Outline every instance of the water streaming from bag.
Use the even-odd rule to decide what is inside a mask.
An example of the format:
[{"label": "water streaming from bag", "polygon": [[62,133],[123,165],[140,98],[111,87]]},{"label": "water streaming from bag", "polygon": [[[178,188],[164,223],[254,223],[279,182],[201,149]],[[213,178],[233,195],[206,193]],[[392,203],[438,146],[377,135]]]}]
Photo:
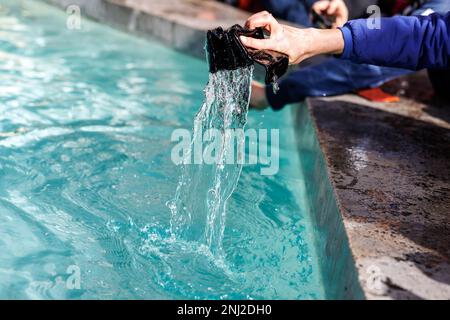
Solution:
[{"label": "water streaming from bag", "polygon": [[[244,151],[245,137],[242,133],[247,120],[253,66],[230,71],[226,70],[209,75],[209,79],[205,92],[205,101],[195,118],[194,123],[192,142],[189,151],[184,156],[182,171],[174,199],[167,204],[172,213],[171,222],[171,232],[174,237],[186,240],[203,242],[208,246],[212,253],[220,255],[222,251],[222,240],[225,227],[227,201],[233,192],[236,186],[241,173],[243,161],[239,161],[246,155]],[[209,156],[216,160],[214,164],[206,164],[203,160]],[[216,148],[217,144],[215,139],[220,139],[220,148]]]}]

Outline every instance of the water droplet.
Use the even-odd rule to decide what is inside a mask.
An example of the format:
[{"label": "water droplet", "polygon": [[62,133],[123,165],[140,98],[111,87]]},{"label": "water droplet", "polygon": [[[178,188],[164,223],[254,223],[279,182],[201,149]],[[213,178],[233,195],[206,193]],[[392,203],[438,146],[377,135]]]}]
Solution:
[{"label": "water droplet", "polygon": [[278,80],[277,76],[274,76],[272,80],[272,89],[274,94],[277,94],[280,89],[279,87]]}]

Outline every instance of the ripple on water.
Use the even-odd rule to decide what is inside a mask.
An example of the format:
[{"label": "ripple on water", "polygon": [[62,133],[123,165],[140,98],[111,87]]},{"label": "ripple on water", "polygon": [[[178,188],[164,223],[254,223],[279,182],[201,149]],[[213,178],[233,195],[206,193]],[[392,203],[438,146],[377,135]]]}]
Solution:
[{"label": "ripple on water", "polygon": [[[193,118],[201,104],[207,76],[206,64],[163,47],[84,20],[81,30],[67,30],[65,14],[38,2],[3,0],[0,8],[0,159],[0,298],[72,299],[149,298],[174,299],[308,298],[323,297],[318,267],[307,221],[296,191],[289,182],[297,176],[282,167],[278,176],[261,177],[258,167],[245,167],[236,191],[229,202],[222,254],[214,254],[201,242],[175,240],[170,233],[170,213],[165,204],[175,193],[179,171],[170,159],[172,131],[177,128],[191,128]],[[251,122],[279,128],[289,128],[283,112],[274,117],[251,115]],[[73,266],[81,271],[81,288],[72,290],[66,284]],[[295,146],[283,145],[291,154]]]}]

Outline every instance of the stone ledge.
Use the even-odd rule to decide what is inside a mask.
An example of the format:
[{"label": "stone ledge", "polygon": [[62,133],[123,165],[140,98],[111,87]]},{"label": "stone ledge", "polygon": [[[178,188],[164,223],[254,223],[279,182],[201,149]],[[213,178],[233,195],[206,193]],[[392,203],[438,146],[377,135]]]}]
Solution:
[{"label": "stone ledge", "polygon": [[[308,100],[308,106],[315,123],[321,147],[325,157],[351,248],[360,276],[360,281],[368,299],[450,299],[450,148],[450,108],[444,105],[436,106],[430,101],[419,102],[415,99],[402,98],[401,102],[393,104],[371,103],[352,94],[338,97]],[[411,91],[433,92],[425,74],[421,73],[400,80],[415,83]]]},{"label": "stone ledge", "polygon": [[78,5],[81,9],[82,15],[86,15],[91,19],[123,29],[145,37],[155,38],[175,49],[199,58],[204,59],[205,32],[218,26],[227,28],[237,23],[241,24],[248,18],[248,13],[211,0],[176,0],[154,1],[126,0],[42,0],[65,9],[70,5]]}]

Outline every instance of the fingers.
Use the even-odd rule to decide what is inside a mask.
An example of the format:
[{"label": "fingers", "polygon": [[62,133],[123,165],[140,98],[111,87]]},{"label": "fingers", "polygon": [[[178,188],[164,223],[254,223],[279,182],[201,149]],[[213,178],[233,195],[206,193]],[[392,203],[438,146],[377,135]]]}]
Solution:
[{"label": "fingers", "polygon": [[330,4],[331,3],[327,0],[323,0],[315,2],[312,8],[317,14],[321,14],[327,10]]},{"label": "fingers", "polygon": [[331,15],[334,15],[336,19],[334,24],[333,24],[335,28],[338,27],[342,27],[348,20],[348,9],[346,5],[343,1],[339,0],[333,0],[330,6],[332,10],[334,10],[333,14]]},{"label": "fingers", "polygon": [[247,21],[245,25],[248,29],[252,30],[259,27],[262,27],[269,31],[271,34],[280,32],[281,28],[281,27],[277,21],[271,14],[266,11],[262,11],[251,16]]},{"label": "fingers", "polygon": [[271,39],[256,39],[254,38],[241,36],[240,39],[243,44],[247,47],[248,47],[259,50],[272,50],[274,49],[272,43],[273,42],[269,40]]},{"label": "fingers", "polygon": [[348,10],[345,4],[342,0],[320,0],[313,5],[313,9],[316,13],[325,15],[334,18],[333,28],[341,27],[347,22],[348,18]]},{"label": "fingers", "polygon": [[246,23],[246,27],[251,30],[260,27],[264,28],[270,32],[270,39],[256,39],[254,38],[241,36],[240,39],[245,46],[251,48],[259,50],[275,50],[277,46],[277,42],[273,39],[278,39],[283,33],[283,28],[278,22],[270,13],[266,11],[262,11],[253,15],[248,19]]},{"label": "fingers", "polygon": [[328,16],[336,16],[336,13],[339,11],[340,7],[343,4],[339,1],[332,1],[328,3],[330,4],[329,5],[326,12]]},{"label": "fingers", "polygon": [[266,15],[271,14],[267,11],[261,11],[259,12],[254,14],[247,19],[247,22],[255,18]]}]

